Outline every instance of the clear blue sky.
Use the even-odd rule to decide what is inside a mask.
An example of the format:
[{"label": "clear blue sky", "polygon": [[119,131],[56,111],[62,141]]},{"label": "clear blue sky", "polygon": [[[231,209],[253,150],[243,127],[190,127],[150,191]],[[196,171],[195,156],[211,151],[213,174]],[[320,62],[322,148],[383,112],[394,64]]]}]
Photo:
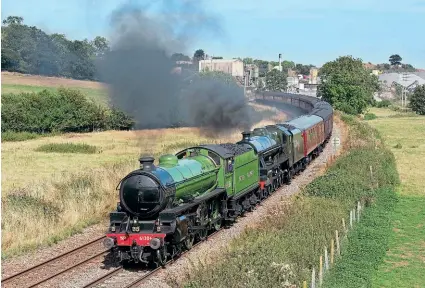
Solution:
[{"label": "clear blue sky", "polygon": [[[216,15],[221,27],[221,33],[214,37],[206,33],[195,42],[191,43],[186,52],[192,54],[195,49],[202,48],[209,54],[226,57],[250,57],[268,60],[277,60],[278,53],[282,53],[284,59],[307,64],[321,65],[342,55],[351,55],[362,58],[364,62],[380,63],[387,62],[390,55],[396,53],[401,55],[404,63],[410,63],[417,67],[425,69],[425,40],[423,36],[425,25],[425,0],[325,0],[319,1],[255,0],[210,0],[205,2],[204,9]],[[1,6],[2,19],[10,15],[23,16],[25,24],[37,26],[49,33],[62,33],[73,39],[92,38],[97,35],[108,36],[110,13],[127,1],[115,0],[3,0]],[[141,5],[150,1],[132,0],[133,4]],[[162,0],[166,3],[172,0]]]}]

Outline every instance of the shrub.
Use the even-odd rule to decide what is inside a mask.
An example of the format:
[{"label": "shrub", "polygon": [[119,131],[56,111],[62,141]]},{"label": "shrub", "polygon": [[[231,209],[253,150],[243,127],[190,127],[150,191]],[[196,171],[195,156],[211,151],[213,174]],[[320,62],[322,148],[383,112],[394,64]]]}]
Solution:
[{"label": "shrub", "polygon": [[383,100],[379,102],[377,102],[375,106],[379,108],[383,108],[388,107],[391,105],[391,101],[390,101],[386,99],[384,100]]},{"label": "shrub", "polygon": [[420,115],[425,115],[425,85],[420,85],[422,86],[417,86],[413,94],[410,98],[410,100],[409,107],[415,112]]},{"label": "shrub", "polygon": [[129,129],[135,124],[131,118],[115,108],[109,109],[102,107],[87,99],[85,95],[80,91],[70,89],[60,88],[55,92],[46,90],[36,93],[31,93],[9,94],[2,95],[2,106],[1,117],[2,131],[23,132],[37,133],[41,134],[55,132],[90,132],[96,130],[118,129],[116,130]]},{"label": "shrub", "polygon": [[61,143],[52,143],[48,144],[45,144],[37,148],[35,151],[41,152],[54,153],[79,153],[92,154],[96,153],[97,149],[96,147],[91,145],[85,144],[62,143]]},{"label": "shrub", "polygon": [[364,120],[372,120],[377,118],[377,116],[373,113],[366,113],[364,117]]}]

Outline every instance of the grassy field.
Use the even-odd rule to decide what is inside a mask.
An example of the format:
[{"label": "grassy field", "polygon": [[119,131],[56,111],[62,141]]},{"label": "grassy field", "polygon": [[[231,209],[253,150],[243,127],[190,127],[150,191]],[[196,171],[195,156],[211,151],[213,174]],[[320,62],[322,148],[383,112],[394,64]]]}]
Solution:
[{"label": "grassy field", "polygon": [[424,287],[425,279],[424,267],[425,263],[425,169],[423,169],[425,161],[425,117],[421,116],[413,117],[387,117],[392,115],[393,111],[386,109],[373,109],[372,113],[376,114],[379,118],[367,122],[382,134],[384,140],[395,156],[401,180],[401,185],[398,191],[398,203],[392,218],[392,233],[389,244],[389,250],[373,281],[375,287]]},{"label": "grassy field", "polygon": [[[2,94],[13,93],[15,94],[24,92],[26,93],[39,92],[43,90],[56,91],[58,87],[40,86],[23,85],[15,84],[2,84]],[[75,89],[78,89],[83,93],[90,99],[91,99],[97,103],[104,105],[107,105],[108,101],[107,91],[105,89],[87,88],[83,88],[79,87]]]},{"label": "grassy field", "polygon": [[28,92],[26,93],[39,92],[45,89],[53,91],[62,86],[68,88],[78,89],[84,93],[89,98],[100,104],[106,105],[108,101],[107,87],[103,84],[98,82],[77,80],[64,78],[52,77],[47,77],[35,75],[28,75],[17,73],[5,72],[1,72],[2,79],[1,87],[2,89],[1,94]]},{"label": "grassy field", "polygon": [[[166,153],[172,153],[189,146],[204,143],[215,143],[240,140],[240,130],[226,135],[211,137],[204,136],[198,128],[179,128],[135,131],[111,131],[92,133],[73,133],[18,142],[2,142],[2,258],[19,254],[39,246],[56,242],[79,231],[84,227],[102,220],[116,205],[118,195],[115,189],[118,182],[127,173],[139,167],[138,158],[142,153],[157,156]],[[20,92],[24,89],[29,92],[39,89],[54,89],[61,85],[96,92],[88,95],[94,99],[102,99],[103,88],[94,82],[65,79],[53,79],[34,76],[10,75],[2,78],[7,80],[2,83],[2,92]],[[264,115],[268,115],[270,119],[257,123],[256,126],[284,120],[285,115],[265,106],[252,104],[257,111]],[[16,79],[20,80],[19,85]]]}]

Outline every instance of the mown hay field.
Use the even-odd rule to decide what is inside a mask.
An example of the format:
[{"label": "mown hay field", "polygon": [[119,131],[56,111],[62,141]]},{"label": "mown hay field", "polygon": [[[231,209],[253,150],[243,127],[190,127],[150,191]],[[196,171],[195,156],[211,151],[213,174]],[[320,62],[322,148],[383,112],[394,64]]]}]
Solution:
[{"label": "mown hay field", "polygon": [[26,93],[39,92],[45,89],[47,90],[54,91],[58,88],[61,87],[77,89],[84,93],[88,98],[93,100],[100,104],[106,105],[108,101],[108,93],[106,85],[98,82],[71,79],[55,77],[47,77],[35,75],[27,75],[18,73],[6,72],[1,72],[1,82],[2,94],[14,93],[16,94],[24,92]]},{"label": "mown hay field", "polygon": [[[91,133],[72,133],[17,142],[2,142],[2,258],[20,254],[40,246],[54,243],[81,230],[81,229],[104,219],[115,206],[118,199],[116,187],[120,179],[133,170],[139,167],[138,159],[141,154],[153,155],[158,159],[159,155],[166,153],[174,153],[186,147],[206,143],[235,142],[241,138],[240,130],[225,135],[205,136],[199,128],[179,128],[133,131],[110,131]],[[268,114],[269,118],[255,125],[259,126],[285,120],[285,115],[266,106],[250,104],[264,116]],[[33,85],[31,89],[38,89],[42,86]],[[86,89],[100,89],[93,86]]]}]

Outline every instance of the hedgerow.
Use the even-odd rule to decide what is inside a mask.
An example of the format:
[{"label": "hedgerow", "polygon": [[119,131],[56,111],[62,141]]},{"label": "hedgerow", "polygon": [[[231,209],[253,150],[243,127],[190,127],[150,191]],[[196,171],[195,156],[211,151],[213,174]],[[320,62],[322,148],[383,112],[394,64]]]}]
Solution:
[{"label": "hedgerow", "polygon": [[134,124],[133,120],[122,112],[114,108],[106,108],[96,104],[88,99],[83,93],[78,90],[60,88],[55,92],[46,90],[36,93],[4,94],[1,99],[2,107],[1,116],[2,132],[25,132],[42,134],[56,132],[89,132],[97,130],[123,130],[132,128]]}]

